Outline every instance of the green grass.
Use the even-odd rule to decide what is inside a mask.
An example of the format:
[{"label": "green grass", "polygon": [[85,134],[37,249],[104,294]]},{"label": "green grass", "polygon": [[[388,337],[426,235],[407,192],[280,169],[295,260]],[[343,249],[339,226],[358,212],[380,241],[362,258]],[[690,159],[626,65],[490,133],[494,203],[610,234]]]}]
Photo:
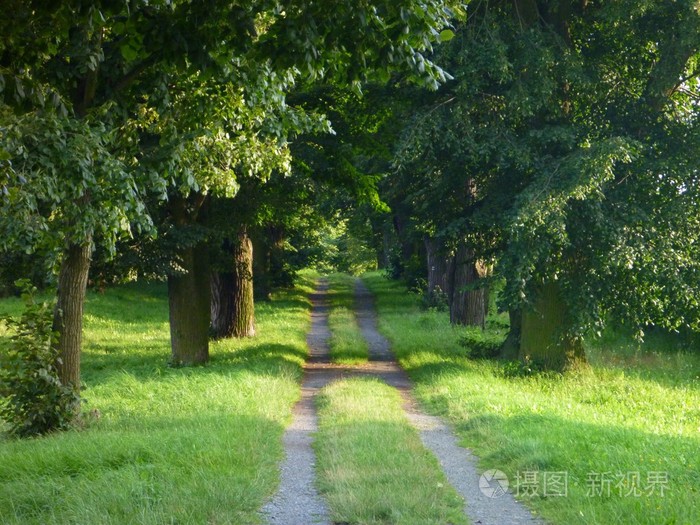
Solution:
[{"label": "green grass", "polygon": [[[421,311],[401,286],[375,273],[366,275],[367,283],[376,294],[381,330],[389,339],[398,358],[415,382],[418,399],[432,413],[445,416],[454,425],[463,445],[472,448],[480,458],[480,469],[498,468],[506,473],[515,486],[520,473],[522,494],[530,480],[538,495],[522,497],[522,501],[555,524],[673,524],[694,525],[700,522],[700,353],[677,352],[662,338],[653,338],[641,346],[621,336],[610,336],[587,348],[592,367],[564,375],[547,375],[510,379],[504,378],[502,363],[469,359],[468,350],[457,344],[464,330],[451,328],[445,314]],[[551,481],[557,472],[567,472],[567,497],[557,496],[558,490],[544,492],[545,477]],[[654,494],[635,495],[632,485],[638,472],[641,489],[655,488]],[[668,483],[652,483],[648,477],[658,472],[668,476]],[[610,487],[601,483],[602,478],[611,481]],[[664,497],[658,492],[665,485]]]},{"label": "green grass", "polygon": [[329,343],[332,361],[339,364],[354,365],[366,363],[368,359],[368,346],[359,329],[354,312],[354,286],[355,278],[349,275],[336,273],[329,276],[329,292],[330,308],[328,321],[331,332],[331,337]]},{"label": "green grass", "polygon": [[326,496],[334,523],[373,524],[464,524],[463,501],[448,484],[436,460],[422,445],[416,430],[411,427],[403,413],[401,398],[396,390],[376,380],[366,379],[349,379],[329,384],[319,395],[319,429],[315,442],[318,459],[319,486],[322,493]]},{"label": "green grass", "polygon": [[[164,285],[129,285],[108,290],[104,295],[90,293],[86,304],[83,365],[85,410],[98,409],[102,416],[86,429],[22,441],[0,437],[0,521],[4,524],[72,524],[257,523],[259,506],[273,493],[278,482],[278,463],[284,454],[280,440],[299,394],[300,367],[306,355],[305,335],[309,325],[309,304],[306,298],[311,283],[307,280],[301,288],[275,296],[274,301],[257,305],[258,338],[212,342],[210,364],[204,367],[175,369],[168,367],[169,345],[167,298]],[[18,312],[16,300],[0,300],[0,311]]]}]

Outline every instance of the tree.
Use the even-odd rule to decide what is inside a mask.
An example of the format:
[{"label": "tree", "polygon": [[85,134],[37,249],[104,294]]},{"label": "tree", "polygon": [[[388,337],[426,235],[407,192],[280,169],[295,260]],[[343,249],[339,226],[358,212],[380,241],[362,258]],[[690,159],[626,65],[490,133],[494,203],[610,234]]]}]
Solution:
[{"label": "tree", "polygon": [[[697,74],[699,16],[692,1],[675,4],[622,2],[611,4],[522,1],[475,6],[468,21],[457,28],[455,38],[440,48],[435,59],[456,78],[434,95],[419,95],[396,161],[400,169],[394,188],[412,214],[433,262],[444,256],[436,240],[455,232],[466,235],[477,258],[497,260],[496,273],[507,281],[503,306],[510,308],[514,338],[522,330],[521,340],[509,339],[508,352],[550,368],[564,369],[583,359],[581,339],[611,316],[640,329],[650,323],[672,328],[696,322],[697,308],[688,298],[695,296],[697,224],[696,159],[698,133]],[[447,205],[465,187],[474,189]]]},{"label": "tree", "polygon": [[59,376],[63,383],[78,389],[80,384],[79,372],[82,310],[94,235],[99,233],[108,250],[113,250],[119,234],[128,234],[133,226],[150,228],[148,218],[143,215],[143,207],[133,174],[129,173],[126,162],[113,154],[114,145],[103,126],[88,118],[82,119],[63,117],[48,111],[15,116],[6,112],[3,119],[2,147],[12,159],[12,170],[5,173],[3,208],[0,223],[3,250],[19,249],[30,253],[36,250],[55,253],[60,266],[54,328],[59,334],[57,345],[60,353]]},{"label": "tree", "polygon": [[[310,1],[284,6],[279,3],[250,0],[232,8],[227,2],[62,2],[52,7],[40,2],[13,2],[1,26],[4,38],[0,48],[3,96],[14,110],[2,115],[15,117],[45,106],[47,101],[78,126],[97,114],[108,123],[107,136],[124,124],[125,119],[148,133],[152,126],[162,124],[162,114],[170,114],[169,102],[198,82],[210,89],[230,87],[240,97],[242,88],[251,97],[243,102],[250,115],[277,108],[282,118],[262,120],[268,123],[276,120],[267,136],[276,136],[271,153],[262,157],[274,163],[284,160],[285,138],[289,131],[305,126],[297,117],[304,115],[285,108],[284,91],[305,70],[313,79],[327,76],[361,80],[366,69],[382,70],[392,66],[425,71],[424,82],[434,83],[444,77],[440,69],[419,54],[430,46],[430,36],[446,24],[451,14],[442,2],[374,2],[359,8],[346,0],[322,7]],[[156,142],[164,138],[163,152],[153,144],[145,144],[152,151],[147,167],[169,165],[176,169],[167,173],[148,168],[142,171],[161,192],[173,181],[184,199],[198,193],[207,198],[190,168],[214,167],[228,146],[243,154],[234,160],[259,161],[260,148],[235,148],[223,130],[189,130],[186,133],[162,136],[177,129],[170,120],[168,127],[158,130]],[[66,363],[76,363],[71,357],[79,354],[82,304],[94,231],[85,227],[82,237],[69,238],[58,310],[62,312],[61,345]],[[88,201],[99,206],[88,187],[77,186],[78,198],[70,200],[82,207]],[[191,356],[174,355],[175,361],[186,363],[205,359],[206,353],[200,345]],[[233,124],[239,137],[253,137],[259,123],[247,130],[244,123]],[[204,108],[194,108],[194,115],[210,116],[219,109],[208,101]],[[180,212],[189,210],[197,216],[198,195],[185,205],[175,203]],[[207,141],[223,148],[210,157],[198,149]],[[132,153],[139,140],[149,142],[143,132],[120,152]],[[75,369],[65,376],[76,382],[78,376]],[[256,173],[266,173],[265,160]],[[6,162],[7,152],[15,151],[10,147],[3,147]],[[100,220],[93,226],[110,228]],[[8,174],[8,182],[22,192]],[[218,165],[217,174],[229,171]],[[188,330],[174,332],[177,339]],[[126,186],[136,192],[136,187],[127,181]]]}]

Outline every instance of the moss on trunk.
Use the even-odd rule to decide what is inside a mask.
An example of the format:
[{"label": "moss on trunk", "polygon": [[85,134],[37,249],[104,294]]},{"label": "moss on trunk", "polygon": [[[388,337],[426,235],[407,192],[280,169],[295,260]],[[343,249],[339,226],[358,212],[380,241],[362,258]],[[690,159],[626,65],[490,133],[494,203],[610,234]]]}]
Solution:
[{"label": "moss on trunk", "polygon": [[563,371],[576,366],[586,360],[581,340],[570,337],[567,333],[570,323],[567,305],[563,299],[559,283],[551,281],[541,286],[538,291],[532,306],[523,310],[519,357],[547,370]]}]

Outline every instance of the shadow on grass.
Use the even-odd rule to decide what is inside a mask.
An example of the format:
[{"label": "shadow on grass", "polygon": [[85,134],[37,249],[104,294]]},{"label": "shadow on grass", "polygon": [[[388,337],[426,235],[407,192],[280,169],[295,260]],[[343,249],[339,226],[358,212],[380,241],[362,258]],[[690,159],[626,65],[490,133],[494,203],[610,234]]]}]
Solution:
[{"label": "shadow on grass", "polygon": [[[547,415],[523,413],[510,417],[494,414],[477,415],[455,426],[463,444],[475,450],[482,470],[496,469],[506,472],[512,484],[526,472],[539,472],[539,491],[535,498],[524,498],[547,517],[547,507],[558,508],[551,516],[568,523],[602,523],[621,522],[611,515],[601,519],[583,516],[591,508],[612,505],[619,516],[626,516],[630,523],[700,523],[700,510],[698,488],[700,481],[700,440],[683,436],[661,435],[621,426],[584,423]],[[553,472],[566,472],[567,498],[546,498],[543,489],[544,475]]]},{"label": "shadow on grass", "polygon": [[285,362],[300,366],[308,356],[308,350],[304,350],[292,345],[288,345],[277,343],[264,343],[260,344],[249,345],[240,349],[217,351],[213,351],[210,363],[218,366],[230,364],[236,365],[245,364],[253,362],[274,362],[278,363]]},{"label": "shadow on grass", "polygon": [[[104,426],[100,423],[87,431],[59,433],[32,440],[10,439],[4,442],[0,457],[8,461],[0,461],[0,482],[16,479],[23,475],[40,476],[74,476],[99,470],[115,470],[127,465],[163,462],[164,457],[178,458],[178,445],[191,441],[200,441],[201,448],[220,445],[224,446],[233,438],[227,438],[225,434],[250,433],[254,428],[259,432],[281,435],[285,429],[278,423],[264,418],[232,413],[212,414],[204,409],[201,413],[183,417],[138,415],[125,427]],[[22,456],[22,461],[11,462],[13,454],[21,455],[30,450],[33,457]],[[177,461],[186,467],[188,459],[184,456]],[[208,429],[212,435],[207,436],[203,431]]]},{"label": "shadow on grass", "polygon": [[308,354],[296,346],[276,343],[261,343],[259,344],[247,344],[244,348],[227,350],[212,349],[209,363],[203,366],[177,368],[169,366],[169,346],[162,344],[155,346],[153,352],[127,352],[104,354],[89,352],[84,356],[82,372],[84,379],[88,384],[98,384],[108,382],[114,377],[126,372],[137,380],[153,380],[159,377],[165,378],[183,374],[204,376],[211,375],[229,375],[242,371],[269,374],[285,369],[295,370],[301,375],[301,367]]},{"label": "shadow on grass", "polygon": [[[334,523],[465,523],[462,500],[447,481],[434,456],[424,448],[414,429],[405,421],[398,422],[362,417],[344,423],[328,422],[318,433],[314,444],[319,460],[319,490],[328,500]],[[322,397],[318,404],[327,411],[329,402]],[[331,420],[334,414],[328,412],[322,419]]]}]

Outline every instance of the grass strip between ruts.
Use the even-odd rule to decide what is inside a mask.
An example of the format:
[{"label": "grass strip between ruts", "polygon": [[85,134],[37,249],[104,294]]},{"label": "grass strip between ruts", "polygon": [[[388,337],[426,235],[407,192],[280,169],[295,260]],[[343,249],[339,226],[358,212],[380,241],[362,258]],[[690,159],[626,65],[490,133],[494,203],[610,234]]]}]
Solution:
[{"label": "grass strip between ruts", "polygon": [[314,445],[318,456],[317,469],[319,489],[328,501],[333,523],[374,524],[467,524],[463,511],[463,501],[449,485],[436,460],[423,446],[417,432],[409,423],[402,409],[402,400],[396,390],[377,380],[364,378],[342,380],[326,386],[318,396],[319,418],[319,430]]},{"label": "grass strip between ruts", "polygon": [[332,362],[340,364],[353,365],[366,363],[368,359],[368,346],[360,331],[354,312],[354,288],[355,278],[345,274],[331,274],[329,278],[329,298],[330,306],[328,322],[331,333],[329,344]]}]

